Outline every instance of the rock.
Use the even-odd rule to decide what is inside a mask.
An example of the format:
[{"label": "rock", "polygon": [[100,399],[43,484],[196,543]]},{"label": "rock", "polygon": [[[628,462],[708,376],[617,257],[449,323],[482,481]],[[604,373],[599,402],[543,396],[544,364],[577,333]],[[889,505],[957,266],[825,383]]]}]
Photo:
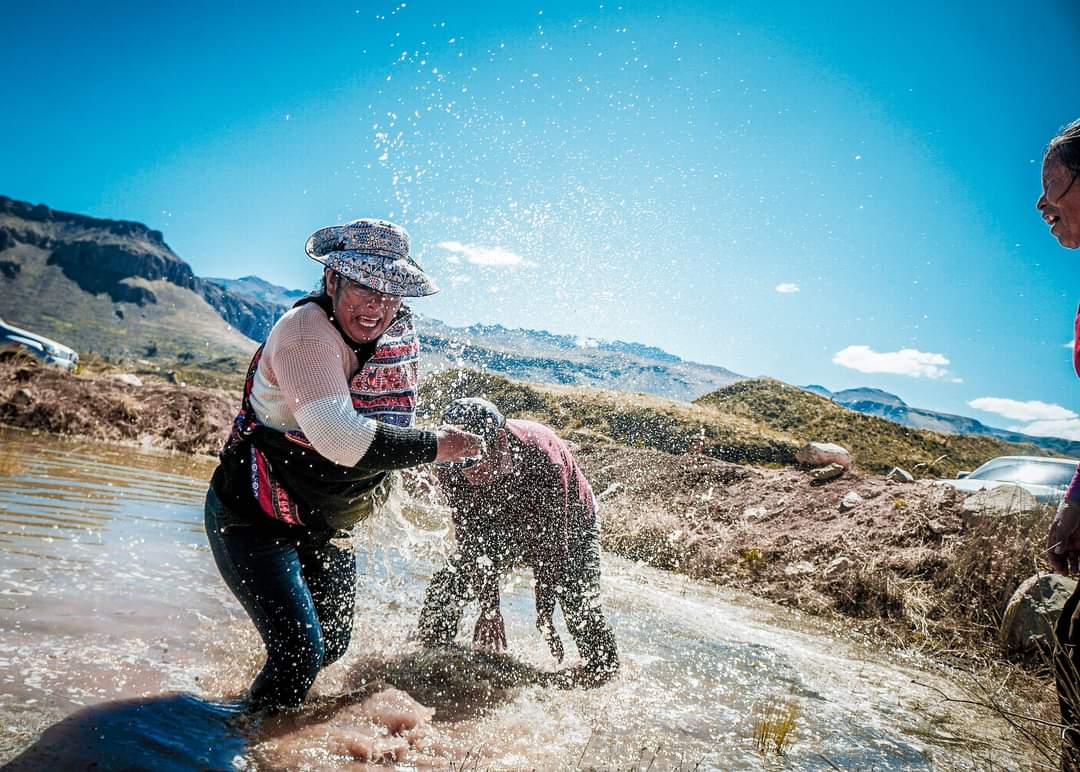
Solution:
[{"label": "rock", "polygon": [[907,483],[914,482],[914,477],[907,471],[899,467],[895,467],[887,474],[885,479],[890,480]]},{"label": "rock", "polygon": [[792,576],[804,575],[814,573],[816,569],[813,563],[808,561],[800,561],[793,564],[790,564],[784,568],[785,575]]},{"label": "rock", "polygon": [[32,404],[34,400],[33,395],[27,388],[19,388],[13,394],[9,401],[10,404],[20,407],[24,407]]},{"label": "rock", "polygon": [[853,460],[849,451],[839,445],[831,443],[810,442],[798,450],[795,455],[796,461],[800,464],[817,467],[833,464],[837,464],[845,468],[849,468]]},{"label": "rock", "polygon": [[1042,642],[1052,646],[1054,638],[1053,628],[1065,602],[1076,587],[1076,581],[1057,574],[1036,574],[1023,582],[1013,595],[1006,608],[999,632],[999,640],[1006,653],[1012,654],[1030,652]]},{"label": "rock", "polygon": [[965,515],[965,521],[970,521],[973,516],[1000,516],[1017,515],[1034,511],[1038,505],[1034,496],[1028,491],[1016,485],[1003,485],[982,490],[966,498],[962,504],[962,510]]},{"label": "rock", "polygon": [[753,507],[748,507],[743,510],[743,518],[754,521],[764,519],[768,514],[767,508],[763,506],[755,506]]},{"label": "rock", "polygon": [[845,556],[838,556],[831,561],[826,567],[823,574],[827,578],[831,578],[845,573],[854,566],[854,561]]},{"label": "rock", "polygon": [[936,535],[945,535],[959,532],[960,528],[959,524],[953,523],[947,523],[944,521],[935,519],[929,521],[927,525],[930,531]]},{"label": "rock", "polygon": [[862,496],[854,490],[850,490],[841,500],[840,505],[840,511],[847,511],[854,508],[864,501],[863,500]]},{"label": "rock", "polygon": [[621,483],[615,482],[609,485],[602,492],[598,494],[597,498],[602,501],[607,499],[617,494],[623,487]]},{"label": "rock", "polygon": [[137,375],[130,373],[118,373],[111,375],[112,379],[133,386],[140,387],[144,384]]},{"label": "rock", "polygon": [[833,463],[826,466],[819,467],[810,471],[810,476],[816,481],[828,481],[840,477],[844,473],[846,469],[843,465]]}]

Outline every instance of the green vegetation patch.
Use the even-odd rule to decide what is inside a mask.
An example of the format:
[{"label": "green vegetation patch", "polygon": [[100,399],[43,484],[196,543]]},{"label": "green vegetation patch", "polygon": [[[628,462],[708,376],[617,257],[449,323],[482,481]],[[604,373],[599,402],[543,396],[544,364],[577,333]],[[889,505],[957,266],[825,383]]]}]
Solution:
[{"label": "green vegetation patch", "polygon": [[686,453],[694,447],[708,456],[739,463],[793,463],[796,443],[775,430],[757,425],[743,417],[726,415],[694,406],[643,394],[564,386],[545,386],[517,383],[493,374],[461,369],[445,371],[428,377],[421,385],[421,420],[433,425],[452,399],[469,396],[483,397],[492,401],[508,416],[533,419],[550,426],[561,434],[584,440],[607,440],[631,447],[652,449],[677,454]]},{"label": "green vegetation patch", "polygon": [[885,474],[894,466],[904,467],[919,477],[953,477],[962,469],[973,469],[991,458],[1001,455],[1049,455],[1035,445],[1017,445],[986,437],[955,435],[910,428],[878,417],[865,415],[845,408],[823,397],[772,379],[761,378],[739,382],[701,397],[693,404],[733,417],[741,417],[762,427],[785,434],[799,443],[817,441],[838,443],[850,451],[861,469]]}]

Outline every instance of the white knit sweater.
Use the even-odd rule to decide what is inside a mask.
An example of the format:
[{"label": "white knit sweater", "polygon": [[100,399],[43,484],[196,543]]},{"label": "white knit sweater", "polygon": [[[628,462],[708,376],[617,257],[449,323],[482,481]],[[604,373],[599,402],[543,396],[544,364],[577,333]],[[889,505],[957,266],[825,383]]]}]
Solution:
[{"label": "white knit sweater", "polygon": [[280,431],[301,430],[319,454],[340,465],[355,466],[367,451],[375,435],[376,422],[357,413],[350,398],[349,381],[360,367],[356,356],[317,304],[309,303],[287,312],[274,326],[268,338],[254,378],[250,402],[260,423]]}]

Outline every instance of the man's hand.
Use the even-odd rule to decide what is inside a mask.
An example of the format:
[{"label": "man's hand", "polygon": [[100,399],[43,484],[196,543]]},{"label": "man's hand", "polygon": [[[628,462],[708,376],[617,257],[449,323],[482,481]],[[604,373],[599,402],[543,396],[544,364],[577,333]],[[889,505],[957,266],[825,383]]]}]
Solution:
[{"label": "man's hand", "polygon": [[1057,573],[1069,576],[1080,575],[1080,502],[1065,498],[1061,503],[1048,531],[1046,553],[1049,561]]},{"label": "man's hand", "polygon": [[492,611],[482,611],[474,629],[473,641],[481,650],[498,652],[506,649],[506,642],[505,627],[500,611],[496,609]]},{"label": "man's hand", "polygon": [[538,616],[536,624],[537,628],[542,634],[549,647],[550,652],[557,662],[561,663],[564,656],[564,649],[560,638],[556,632],[552,618],[549,616]]},{"label": "man's hand", "polygon": [[447,425],[439,427],[436,431],[437,441],[437,449],[436,462],[457,462],[480,457],[484,451],[484,442],[480,436],[452,426]]}]

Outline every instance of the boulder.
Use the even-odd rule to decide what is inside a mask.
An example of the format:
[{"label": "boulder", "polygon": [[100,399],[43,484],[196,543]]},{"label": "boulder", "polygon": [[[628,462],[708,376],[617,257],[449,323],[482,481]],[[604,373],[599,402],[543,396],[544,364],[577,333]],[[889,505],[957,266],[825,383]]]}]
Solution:
[{"label": "boulder", "polygon": [[804,575],[814,573],[816,569],[813,563],[809,561],[801,561],[787,565],[784,569],[785,575],[794,576]]},{"label": "boulder", "polygon": [[26,407],[34,402],[33,394],[27,388],[19,388],[13,394],[9,401],[12,405],[19,407]]},{"label": "boulder", "polygon": [[914,482],[914,478],[913,475],[904,469],[899,467],[894,467],[886,476],[886,480],[894,480],[899,482],[908,483]]},{"label": "boulder", "polygon": [[851,490],[841,499],[839,507],[841,511],[847,511],[854,508],[863,502],[863,498],[858,492]]},{"label": "boulder", "polygon": [[854,561],[846,556],[838,556],[829,563],[824,570],[824,576],[827,578],[832,578],[845,573],[854,566]]},{"label": "boulder", "polygon": [[762,520],[768,516],[768,509],[762,506],[745,507],[742,514],[744,519],[752,521]]},{"label": "boulder", "polygon": [[605,490],[598,494],[598,498],[601,502],[619,493],[623,486],[619,482],[614,482],[608,486]]},{"label": "boulder", "polygon": [[834,463],[816,468],[810,471],[810,475],[814,481],[822,482],[834,479],[842,476],[847,468],[842,465]]},{"label": "boulder", "polygon": [[1025,580],[1015,592],[1006,607],[999,632],[999,641],[1007,654],[1030,653],[1041,645],[1052,645],[1054,641],[1053,628],[1064,604],[1078,584],[1075,580],[1056,574],[1045,574],[1039,573]]},{"label": "boulder", "polygon": [[1003,485],[982,490],[966,498],[962,504],[962,511],[965,515],[965,521],[970,521],[973,516],[997,516],[1018,515],[1034,511],[1038,505],[1034,496],[1028,491],[1016,485]]},{"label": "boulder", "polygon": [[132,373],[117,373],[111,376],[114,380],[133,386],[140,387],[144,384],[139,377]]},{"label": "boulder", "polygon": [[814,467],[837,464],[845,468],[849,468],[853,460],[850,453],[840,445],[829,443],[809,442],[797,451],[795,455],[796,461],[800,464]]},{"label": "boulder", "polygon": [[932,533],[936,535],[946,535],[956,533],[961,530],[959,523],[940,519],[932,519],[928,521],[927,526]]}]

